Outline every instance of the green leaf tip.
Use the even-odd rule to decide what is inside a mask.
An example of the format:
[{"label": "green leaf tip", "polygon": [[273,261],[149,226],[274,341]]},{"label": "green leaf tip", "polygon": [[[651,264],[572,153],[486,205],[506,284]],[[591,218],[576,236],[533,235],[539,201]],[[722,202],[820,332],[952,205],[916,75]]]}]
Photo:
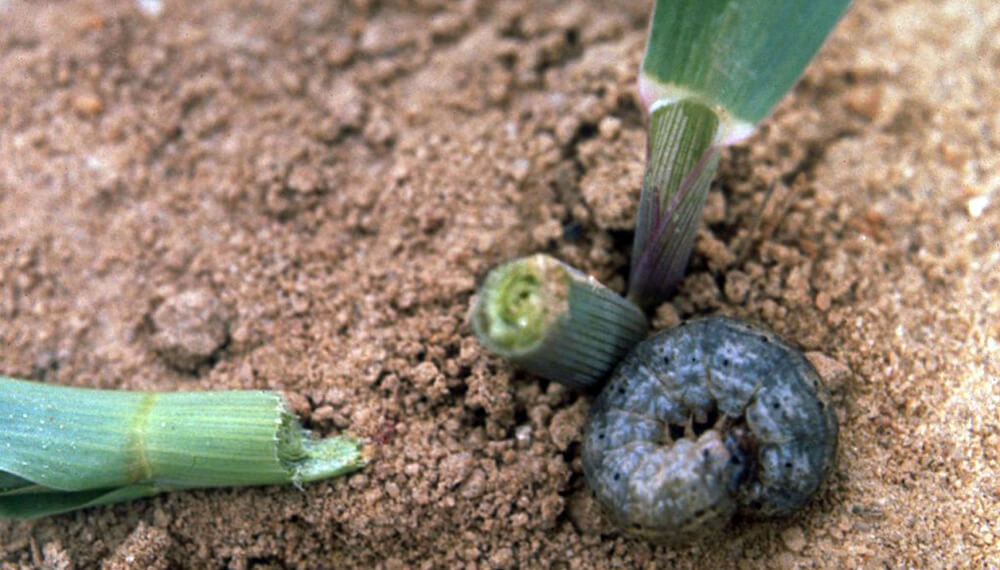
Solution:
[{"label": "green leaf tip", "polygon": [[648,112],[657,101],[673,102],[685,98],[697,99],[715,109],[721,120],[720,141],[727,145],[746,137],[793,85],[849,5],[849,0],[656,0],[654,7],[639,83],[640,96]]},{"label": "green leaf tip", "polygon": [[539,254],[512,261],[493,270],[486,278],[471,312],[472,324],[481,343],[489,349],[534,374],[582,390],[597,386],[632,346],[645,337],[649,325],[641,310],[594,279],[548,255]]},{"label": "green leaf tip", "polygon": [[30,518],[149,496],[165,491],[185,488],[303,483],[344,474],[362,468],[368,459],[368,450],[362,440],[346,435],[314,440],[293,415],[281,394],[265,391],[225,391],[154,393],[101,390],[57,386],[0,377],[0,490],[0,517]]}]

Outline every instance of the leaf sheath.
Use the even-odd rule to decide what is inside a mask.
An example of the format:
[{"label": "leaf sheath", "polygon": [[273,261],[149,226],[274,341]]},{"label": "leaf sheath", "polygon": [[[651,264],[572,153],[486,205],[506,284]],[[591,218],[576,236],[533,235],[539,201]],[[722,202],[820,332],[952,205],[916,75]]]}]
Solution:
[{"label": "leaf sheath", "polygon": [[628,298],[643,309],[650,309],[667,298],[682,278],[694,243],[694,239],[707,194],[718,163],[719,147],[715,144],[719,121],[714,111],[696,100],[684,100],[658,106],[651,116],[649,128],[649,146],[632,255]]}]

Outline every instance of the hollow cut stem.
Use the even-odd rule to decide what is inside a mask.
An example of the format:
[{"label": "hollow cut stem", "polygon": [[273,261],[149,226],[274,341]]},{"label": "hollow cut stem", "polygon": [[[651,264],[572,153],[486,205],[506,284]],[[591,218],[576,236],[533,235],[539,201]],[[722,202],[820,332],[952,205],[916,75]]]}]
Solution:
[{"label": "hollow cut stem", "polygon": [[641,310],[591,277],[547,255],[539,254],[510,262],[492,270],[482,287],[472,313],[472,320],[477,336],[487,348],[534,374],[582,390],[598,386],[628,351],[647,334],[648,323]]}]

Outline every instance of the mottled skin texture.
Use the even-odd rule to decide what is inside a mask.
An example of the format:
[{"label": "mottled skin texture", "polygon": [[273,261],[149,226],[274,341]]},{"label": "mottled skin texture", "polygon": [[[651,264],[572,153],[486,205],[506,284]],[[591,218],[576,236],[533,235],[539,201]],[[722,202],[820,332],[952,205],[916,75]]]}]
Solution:
[{"label": "mottled skin texture", "polygon": [[782,516],[804,505],[819,488],[834,464],[838,428],[827,392],[817,372],[801,352],[771,332],[731,318],[711,317],[690,321],[660,333],[637,346],[618,367],[591,410],[584,441],[584,469],[588,482],[611,519],[629,533],[667,542],[682,542],[722,527],[736,512],[761,516]]}]

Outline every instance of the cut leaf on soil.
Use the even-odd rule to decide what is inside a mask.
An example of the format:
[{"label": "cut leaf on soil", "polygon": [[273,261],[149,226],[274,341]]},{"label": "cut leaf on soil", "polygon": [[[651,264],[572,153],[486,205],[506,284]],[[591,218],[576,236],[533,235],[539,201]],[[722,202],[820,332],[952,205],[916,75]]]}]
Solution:
[{"label": "cut leaf on soil", "polygon": [[289,409],[282,395],[265,391],[222,391],[157,393],[99,390],[51,385],[0,377],[0,512],[1,517],[30,518],[153,495],[163,491],[188,488],[303,483],[348,473],[363,467],[367,459],[362,441],[346,435],[312,440]]}]

